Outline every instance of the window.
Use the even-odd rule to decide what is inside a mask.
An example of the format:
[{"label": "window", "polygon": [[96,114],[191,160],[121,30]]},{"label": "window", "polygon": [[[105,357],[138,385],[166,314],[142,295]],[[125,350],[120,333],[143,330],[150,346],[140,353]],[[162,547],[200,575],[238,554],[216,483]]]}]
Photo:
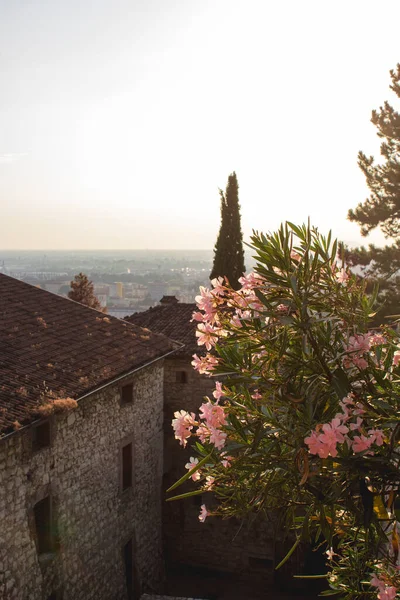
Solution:
[{"label": "window", "polygon": [[33,428],[32,433],[32,445],[34,452],[50,446],[51,444],[51,428],[50,421],[46,421],[41,423]]},{"label": "window", "polygon": [[187,372],[185,371],[176,371],[175,374],[176,378],[175,376],[176,383],[187,383]]},{"label": "window", "polygon": [[129,383],[131,384],[123,385],[121,388],[121,403],[122,405],[131,404],[133,403],[133,383]]},{"label": "window", "polygon": [[131,538],[124,546],[123,549],[123,558],[125,570],[126,585],[127,589],[128,599],[133,600],[133,566],[133,543]]},{"label": "window", "polygon": [[37,550],[39,555],[54,552],[54,534],[52,520],[52,509],[50,496],[48,496],[34,505],[34,516],[36,532]]},{"label": "window", "polygon": [[132,461],[133,446],[132,442],[127,444],[122,447],[122,491],[123,491],[132,487],[133,471],[133,459]]}]

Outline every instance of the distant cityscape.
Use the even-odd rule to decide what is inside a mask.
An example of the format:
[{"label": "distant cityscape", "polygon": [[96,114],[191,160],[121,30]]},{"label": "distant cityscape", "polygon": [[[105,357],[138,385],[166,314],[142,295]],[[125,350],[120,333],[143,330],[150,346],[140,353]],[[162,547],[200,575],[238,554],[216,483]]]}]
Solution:
[{"label": "distant cityscape", "polygon": [[[209,274],[212,266],[213,250],[180,250],[72,251],[18,251],[0,250],[0,272],[59,295],[67,297],[71,281],[78,272],[84,272],[94,284],[94,291],[102,306],[111,315],[121,318],[157,305],[164,295],[174,295],[181,302],[193,302],[200,285],[209,285]],[[252,259],[247,257],[247,265],[252,264]]]}]

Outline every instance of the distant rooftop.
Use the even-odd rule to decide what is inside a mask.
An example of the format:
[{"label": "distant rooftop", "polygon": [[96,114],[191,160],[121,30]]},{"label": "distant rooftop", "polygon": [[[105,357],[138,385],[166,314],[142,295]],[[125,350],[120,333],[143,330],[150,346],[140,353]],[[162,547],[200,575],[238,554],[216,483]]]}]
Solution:
[{"label": "distant rooftop", "polygon": [[147,328],[155,333],[162,334],[184,345],[183,349],[179,350],[178,354],[191,356],[195,353],[199,354],[203,352],[203,347],[197,345],[195,333],[197,325],[195,321],[191,322],[192,315],[196,308],[196,303],[179,303],[175,296],[164,296],[161,300],[159,305],[142,312],[134,314],[125,318],[125,320],[136,325]]},{"label": "distant rooftop", "polygon": [[0,432],[5,433],[15,428],[14,422],[24,426],[36,419],[35,410],[43,397],[50,392],[59,397],[69,397],[77,399],[124,374],[141,367],[170,352],[176,347],[166,336],[143,329],[138,325],[118,319],[0,273]]}]

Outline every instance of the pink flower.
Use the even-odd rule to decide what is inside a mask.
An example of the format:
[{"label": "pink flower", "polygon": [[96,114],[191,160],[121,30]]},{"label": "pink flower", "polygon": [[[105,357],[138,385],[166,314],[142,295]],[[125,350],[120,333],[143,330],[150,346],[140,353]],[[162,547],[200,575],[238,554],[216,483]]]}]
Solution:
[{"label": "pink flower", "polygon": [[208,351],[217,343],[218,339],[218,335],[219,329],[214,327],[208,323],[200,323],[197,328],[196,335],[199,339],[197,340],[198,345],[204,345]]},{"label": "pink flower", "polygon": [[217,403],[220,399],[220,398],[224,396],[224,394],[222,390],[222,385],[220,382],[216,381],[216,388],[213,392],[213,396],[217,401]]},{"label": "pink flower", "polygon": [[210,433],[209,429],[204,425],[200,425],[197,430],[196,433],[202,443],[204,443],[209,439]]},{"label": "pink flower", "polygon": [[331,431],[335,433],[337,442],[341,442],[340,443],[344,442],[344,434],[348,433],[349,429],[345,426],[341,424],[341,420],[337,418],[334,418],[331,422],[331,424],[326,426],[324,424],[322,428],[323,429],[325,433],[326,431],[325,427],[330,428]]},{"label": "pink flower", "polygon": [[[185,466],[186,469],[190,470],[194,468],[198,463],[199,462],[197,458],[190,457],[189,462]],[[199,480],[201,475],[200,470],[196,470],[191,476],[191,477],[193,481],[197,481]]]},{"label": "pink flower", "polygon": [[204,287],[205,286],[200,286],[200,295],[195,296],[195,301],[199,309],[205,311],[203,312],[207,312],[214,307],[212,307],[212,302],[213,298],[210,290],[209,289]]},{"label": "pink flower", "polygon": [[262,399],[262,394],[259,393],[258,389],[255,389],[252,395],[251,396],[252,399],[257,400]]},{"label": "pink flower", "polygon": [[279,304],[276,308],[277,312],[281,314],[287,314],[289,311],[289,307],[283,304]]},{"label": "pink flower", "polygon": [[221,462],[224,468],[228,468],[231,466],[231,462],[229,461],[233,460],[233,457],[226,454],[226,452],[224,452],[220,455],[222,459]]},{"label": "pink flower", "polygon": [[333,556],[337,555],[338,554],[334,552],[332,547],[326,551],[326,555],[327,555],[329,561],[333,560]]},{"label": "pink flower", "polygon": [[392,364],[394,366],[398,366],[398,365],[400,361],[400,350],[397,350],[394,352]]},{"label": "pink flower", "polygon": [[396,598],[397,588],[393,586],[389,586],[391,587],[386,587],[385,589],[380,591],[378,594],[378,599],[381,600],[393,600]]},{"label": "pink flower", "polygon": [[368,438],[372,440],[372,443],[374,443],[378,446],[382,446],[384,441],[383,436],[383,431],[376,429],[372,429],[368,431],[370,437]]},{"label": "pink flower", "polygon": [[251,271],[248,275],[244,275],[238,280],[242,287],[241,290],[251,290],[255,288],[261,287],[264,281],[263,277],[257,273]]},{"label": "pink flower", "polygon": [[213,287],[213,293],[221,296],[225,294],[226,289],[224,285],[224,279],[223,277],[219,277],[211,280],[211,284]]},{"label": "pink flower", "polygon": [[356,366],[361,370],[366,369],[368,366],[368,362],[362,357],[357,355],[353,355],[355,356],[352,356],[352,360],[355,366]]},{"label": "pink flower", "polygon": [[232,318],[231,317],[230,323],[232,326],[240,328],[243,326],[241,321],[238,315],[235,313]]},{"label": "pink flower", "polygon": [[369,449],[372,443],[372,440],[362,435],[360,436],[355,436],[353,439],[352,448],[354,452],[361,452],[365,450]]},{"label": "pink flower", "polygon": [[200,408],[200,418],[205,420],[207,427],[218,427],[222,426],[226,424],[226,417],[224,408],[222,406],[215,404],[214,406],[209,400],[207,403],[203,403]]},{"label": "pink flower", "polygon": [[349,278],[349,276],[344,267],[343,269],[338,270],[335,276],[336,276],[337,281],[340,283],[346,283]]},{"label": "pink flower", "polygon": [[214,487],[215,478],[212,476],[206,476],[206,482],[204,486],[204,489],[211,492]]},{"label": "pink flower", "polygon": [[210,427],[210,443],[213,443],[217,449],[220,449],[224,447],[227,436],[227,434],[219,429],[218,429],[214,427]]},{"label": "pink flower", "polygon": [[309,446],[309,452],[312,454],[319,454],[320,449],[322,449],[323,445],[319,439],[319,438],[318,434],[314,431],[312,431],[310,436],[304,439],[305,443]]},{"label": "pink flower", "polygon": [[385,583],[378,578],[376,574],[374,574],[370,582],[370,585],[374,587],[376,587],[381,591],[383,591],[385,587]]},{"label": "pink flower", "polygon": [[210,516],[210,512],[207,511],[205,504],[202,504],[201,507],[200,513],[198,518],[201,523],[204,523],[206,518],[209,516]]},{"label": "pink flower", "polygon": [[382,345],[386,343],[387,343],[387,341],[385,337],[381,334],[373,334],[370,339],[370,345],[373,346]]},{"label": "pink flower", "polygon": [[356,423],[351,423],[349,426],[351,431],[355,431],[356,430],[360,431],[361,430],[361,426],[363,422],[363,420],[361,417],[357,417]]},{"label": "pink flower", "polygon": [[357,334],[353,336],[350,336],[348,346],[344,349],[348,352],[360,352],[364,353],[369,351],[371,343],[371,334]]},{"label": "pink flower", "polygon": [[219,362],[217,358],[209,354],[204,357],[199,358],[197,354],[193,354],[193,359],[194,359],[191,363],[195,370],[196,370],[201,374],[206,374],[210,371],[213,371],[218,363]]},{"label": "pink flower", "polygon": [[192,317],[191,321],[195,321],[202,322],[206,320],[206,318],[204,314],[200,312],[197,311],[196,313],[196,311],[192,313]]},{"label": "pink flower", "polygon": [[189,413],[186,411],[182,410],[174,412],[175,419],[172,420],[172,426],[174,430],[175,434],[175,439],[180,440],[180,444],[185,447],[187,443],[187,438],[191,437],[191,431],[196,423],[195,420],[195,413]]}]

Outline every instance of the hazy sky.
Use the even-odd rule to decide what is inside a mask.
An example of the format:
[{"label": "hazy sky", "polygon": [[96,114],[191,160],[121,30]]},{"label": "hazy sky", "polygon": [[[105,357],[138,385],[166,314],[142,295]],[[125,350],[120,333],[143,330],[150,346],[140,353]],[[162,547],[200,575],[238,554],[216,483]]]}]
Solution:
[{"label": "hazy sky", "polygon": [[[357,244],[359,227],[346,221],[347,210],[366,198],[368,189],[356,162],[358,149],[377,156],[380,144],[370,120],[371,110],[394,96],[389,90],[389,72],[400,60],[400,0],[112,0],[0,0],[0,248],[118,248],[212,248],[219,228],[219,187],[225,187],[229,173],[235,170],[239,180],[243,232],[247,239],[252,229],[272,230],[285,218],[299,223],[310,217],[323,231],[332,228],[336,236]],[[365,241],[383,241],[382,235],[372,235]]]}]

